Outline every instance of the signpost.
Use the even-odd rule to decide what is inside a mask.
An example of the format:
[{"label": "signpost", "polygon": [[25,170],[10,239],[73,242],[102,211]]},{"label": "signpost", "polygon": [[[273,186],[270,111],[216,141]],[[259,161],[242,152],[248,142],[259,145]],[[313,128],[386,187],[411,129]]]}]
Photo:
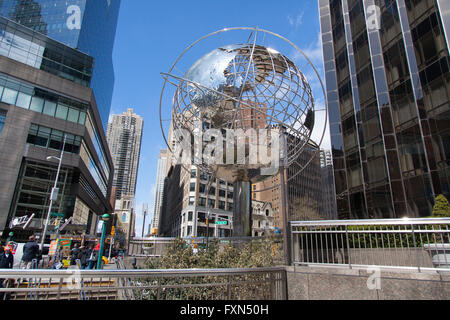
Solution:
[{"label": "signpost", "polygon": [[226,225],[229,223],[226,221],[216,221],[216,225]]}]

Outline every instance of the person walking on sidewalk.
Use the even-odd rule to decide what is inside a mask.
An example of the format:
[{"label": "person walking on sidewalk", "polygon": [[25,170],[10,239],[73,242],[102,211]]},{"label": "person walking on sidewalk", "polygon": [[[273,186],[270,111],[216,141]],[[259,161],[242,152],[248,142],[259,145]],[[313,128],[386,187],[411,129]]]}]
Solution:
[{"label": "person walking on sidewalk", "polygon": [[87,269],[96,269],[97,262],[98,256],[98,251],[95,250],[95,245],[93,244],[91,244],[89,249],[87,257],[89,258],[87,260],[88,264]]},{"label": "person walking on sidewalk", "polygon": [[74,247],[71,251],[70,258],[71,264],[72,266],[76,265],[76,260],[79,259],[80,259],[81,251],[78,243],[75,243]]},{"label": "person walking on sidewalk", "polygon": [[33,261],[34,259],[38,259],[40,250],[39,246],[36,242],[36,237],[33,235],[29,237],[29,241],[27,242],[23,248],[23,254],[22,259],[20,265],[20,269],[32,269],[33,265]]},{"label": "person walking on sidewalk", "polygon": [[9,246],[8,246],[4,248],[4,252],[0,254],[0,269],[12,269],[14,264],[14,259],[13,255]]},{"label": "person walking on sidewalk", "polygon": [[[0,254],[0,269],[12,269],[14,264],[14,259],[13,255],[9,246],[4,247],[4,252]],[[5,279],[0,279],[0,288],[5,288]],[[4,293],[0,293],[0,301],[5,299],[4,298]],[[8,295],[7,297],[6,301],[7,299],[8,301]]]}]

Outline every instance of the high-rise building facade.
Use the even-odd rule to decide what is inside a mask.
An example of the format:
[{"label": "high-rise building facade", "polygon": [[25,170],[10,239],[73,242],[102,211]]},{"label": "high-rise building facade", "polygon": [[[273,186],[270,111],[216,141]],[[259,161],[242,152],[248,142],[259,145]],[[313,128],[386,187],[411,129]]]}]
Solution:
[{"label": "high-rise building facade", "polygon": [[450,21],[448,1],[424,0],[319,0],[319,6],[333,158],[338,216],[343,219],[350,218],[379,218],[422,217],[431,215],[435,197],[439,194],[450,195],[449,177],[450,137],[450,63],[448,42]]},{"label": "high-rise building facade", "polygon": [[[176,163],[174,153],[176,149],[176,144],[172,123],[169,128],[168,139],[169,144],[172,148],[167,151],[167,160],[164,184],[164,192],[160,217],[158,234],[163,236],[182,237],[203,237],[207,235],[211,236],[228,237],[232,235],[233,206],[233,184],[218,178],[214,178],[204,172],[193,165],[186,168]],[[226,225],[221,225],[215,226],[215,221],[226,221]],[[207,225],[207,216],[210,215],[209,223]]]},{"label": "high-rise building facade", "polygon": [[164,183],[166,175],[167,153],[167,149],[161,149],[158,157],[157,170],[156,184],[155,188],[156,188],[154,208],[153,214],[153,218],[151,228],[152,230],[151,234],[157,234],[158,232],[161,212],[163,200],[164,192]]},{"label": "high-rise building facade", "polygon": [[[221,179],[212,177],[193,166],[192,165],[190,173],[180,165],[172,165],[168,173],[165,183],[163,206],[161,213],[160,228],[159,234],[164,236],[181,237],[204,237],[208,234],[210,236],[228,237],[232,235],[233,207],[233,185]],[[226,221],[225,225],[215,226],[216,221]],[[208,214],[210,218],[207,224]]]},{"label": "high-rise building facade", "polygon": [[[13,21],[0,17],[0,151],[0,166],[2,170],[0,177],[0,229],[4,236],[13,228],[16,241],[26,241],[29,235],[43,231],[50,204],[50,196],[57,174],[58,162],[62,161],[57,184],[59,192],[51,207],[51,211],[66,219],[73,218],[71,227],[82,233],[95,234],[95,226],[100,216],[107,212],[112,212],[110,199],[113,171],[113,165],[93,91],[89,87],[93,66],[93,58],[81,52],[64,45]],[[26,230],[16,229],[10,223],[14,219],[35,214]],[[67,76],[66,70],[71,70],[71,78]]]},{"label": "high-rise building facade", "polygon": [[[112,54],[121,0],[73,0],[69,1],[63,0],[9,0],[0,2],[0,15],[12,20],[48,37],[85,53],[95,59],[94,68],[92,75],[91,86],[95,93],[97,104],[104,129],[106,129],[110,111],[114,82],[114,74]],[[58,67],[63,68],[61,61],[55,61]],[[66,69],[67,76],[71,75],[70,69]]]},{"label": "high-rise building facade", "polygon": [[121,115],[111,115],[111,121],[108,125],[107,134],[107,140],[110,148],[115,170],[114,174],[113,185],[116,189],[116,199],[119,200],[124,196],[134,197],[135,196],[139,162],[144,122],[142,118],[136,114],[130,108]]},{"label": "high-rise building facade", "polygon": [[[287,221],[323,220],[322,208],[323,188],[321,178],[320,157],[318,151],[318,146],[311,142],[307,144],[298,158],[286,171],[287,180],[285,189],[287,193]],[[281,184],[281,174],[280,172],[275,175],[252,185],[252,201],[271,203],[274,217],[274,225],[281,233],[284,229],[283,218],[283,206]]]}]

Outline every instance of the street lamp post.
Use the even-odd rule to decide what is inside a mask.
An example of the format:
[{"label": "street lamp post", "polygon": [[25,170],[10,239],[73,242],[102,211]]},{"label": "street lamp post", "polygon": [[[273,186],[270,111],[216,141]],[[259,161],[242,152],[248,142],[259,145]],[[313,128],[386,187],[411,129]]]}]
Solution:
[{"label": "street lamp post", "polygon": [[52,189],[50,197],[50,202],[48,211],[44,228],[42,235],[40,246],[40,249],[42,252],[44,244],[47,231],[52,209],[53,201],[57,200],[58,192],[57,185],[59,177],[62,161],[65,146],[66,140],[66,134],[65,134],[62,148],[61,153],[59,158],[53,156],[49,157],[47,157],[47,160],[53,159],[57,159],[59,162],[56,176],[54,184],[54,186]]},{"label": "street lamp post", "polygon": [[208,207],[208,211],[206,221],[207,228],[206,235],[206,241],[207,239],[206,248],[207,253],[209,249],[209,228],[210,212]]},{"label": "street lamp post", "polygon": [[97,262],[97,269],[101,269],[101,265],[103,256],[104,246],[106,234],[106,222],[109,220],[110,216],[109,214],[104,214],[101,219],[102,219],[103,223],[102,228],[102,233],[100,245]]}]

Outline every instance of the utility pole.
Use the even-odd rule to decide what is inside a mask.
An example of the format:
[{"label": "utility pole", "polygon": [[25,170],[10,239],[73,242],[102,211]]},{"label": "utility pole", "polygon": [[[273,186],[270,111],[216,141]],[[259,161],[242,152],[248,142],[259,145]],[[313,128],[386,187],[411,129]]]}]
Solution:
[{"label": "utility pole", "polygon": [[143,204],[142,210],[143,212],[143,218],[144,216],[143,220],[142,233],[142,239],[144,236],[145,230],[145,226],[146,216],[148,212],[148,204]]},{"label": "utility pole", "polygon": [[54,159],[60,160],[59,161],[57,172],[55,179],[54,186],[52,189],[50,197],[50,202],[48,211],[44,228],[42,235],[40,246],[40,249],[42,252],[44,244],[47,231],[52,209],[53,201],[56,201],[58,196],[59,189],[57,187],[62,162],[67,135],[65,133],[64,135],[64,139],[62,148],[61,153],[59,158],[51,156],[52,157],[47,157],[47,160]]}]

